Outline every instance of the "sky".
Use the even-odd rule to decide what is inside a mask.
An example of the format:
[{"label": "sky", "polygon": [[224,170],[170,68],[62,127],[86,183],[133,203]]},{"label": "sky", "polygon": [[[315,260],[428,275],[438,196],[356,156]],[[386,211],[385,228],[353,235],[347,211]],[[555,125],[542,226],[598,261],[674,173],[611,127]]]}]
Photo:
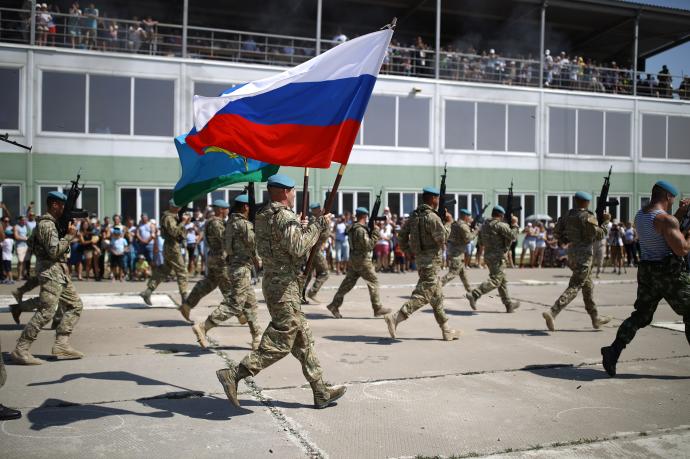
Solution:
[{"label": "sky", "polygon": [[[678,77],[673,79],[673,84],[677,87],[680,83],[680,75],[690,75],[690,42],[689,42],[646,60],[646,68],[649,73],[657,73],[661,68],[663,64],[667,65],[671,74]],[[690,10],[690,0],[625,0],[629,3],[642,3]]]}]

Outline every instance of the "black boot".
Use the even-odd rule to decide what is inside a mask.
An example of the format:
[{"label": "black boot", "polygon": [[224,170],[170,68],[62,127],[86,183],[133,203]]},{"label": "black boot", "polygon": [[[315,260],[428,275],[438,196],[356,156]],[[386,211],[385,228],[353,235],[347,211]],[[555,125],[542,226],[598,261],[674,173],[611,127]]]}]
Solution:
[{"label": "black boot", "polygon": [[601,352],[603,359],[602,363],[607,373],[610,377],[616,377],[616,365],[622,351],[626,347],[617,338],[610,346],[601,348]]},{"label": "black boot", "polygon": [[0,404],[0,421],[11,420],[19,419],[22,415],[20,411],[9,408],[4,406]]}]

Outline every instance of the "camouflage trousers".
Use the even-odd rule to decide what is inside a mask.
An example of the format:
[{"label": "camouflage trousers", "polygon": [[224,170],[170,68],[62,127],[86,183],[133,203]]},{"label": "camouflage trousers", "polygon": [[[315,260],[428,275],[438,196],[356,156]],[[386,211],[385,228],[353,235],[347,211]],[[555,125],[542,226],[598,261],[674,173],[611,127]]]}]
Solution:
[{"label": "camouflage trousers", "polygon": [[83,305],[70,279],[66,274],[57,272],[63,266],[55,265],[47,271],[39,276],[40,290],[36,306],[36,312],[23,331],[20,339],[34,341],[42,328],[48,324],[54,317],[59,306],[63,312],[63,317],[56,331],[57,335],[70,335],[80,318],[83,309]]},{"label": "camouflage trousers", "polygon": [[346,275],[338,289],[331,303],[334,307],[339,308],[343,303],[345,295],[354,287],[360,277],[366,282],[369,293],[371,303],[374,311],[379,310],[382,306],[379,294],[379,284],[372,261],[366,261],[352,260],[348,269]]},{"label": "camouflage trousers", "polygon": [[443,295],[441,282],[438,276],[438,272],[440,267],[440,263],[435,262],[431,264],[418,265],[418,274],[419,278],[415,288],[412,293],[410,299],[401,307],[400,312],[405,318],[409,318],[413,313],[425,305],[430,304],[433,310],[435,319],[440,326],[448,321],[448,318],[443,307]]},{"label": "camouflage trousers", "polygon": [[24,284],[16,289],[19,293],[23,295],[27,293],[40,285],[40,284],[39,280],[37,276],[30,276]]},{"label": "camouflage trousers", "polygon": [[164,248],[164,261],[163,265],[154,270],[153,274],[147,284],[147,288],[152,291],[156,289],[159,284],[166,279],[169,274],[174,274],[176,278],[180,294],[184,297],[187,293],[188,289],[187,280],[187,271],[178,244],[166,241]]},{"label": "camouflage trousers", "polygon": [[250,324],[255,324],[257,320],[257,302],[253,287],[251,283],[251,269],[247,266],[231,267],[228,276],[228,289],[221,288],[224,298],[219,305],[208,317],[214,324],[218,325],[227,320],[244,312],[245,316]]},{"label": "camouflage trousers", "polygon": [[2,388],[3,387],[5,383],[7,378],[6,371],[4,363],[4,359],[2,357],[2,352],[1,343],[0,345],[0,388]]},{"label": "camouflage trousers", "polygon": [[314,340],[307,320],[301,309],[301,294],[297,280],[284,278],[268,273],[264,277],[262,284],[263,291],[271,317],[271,321],[263,334],[258,350],[253,351],[242,360],[241,364],[254,376],[264,369],[277,362],[290,353],[301,363],[304,376],[310,383],[322,379],[322,370],[314,349]]},{"label": "camouflage trousers", "polygon": [[569,258],[569,268],[573,271],[567,288],[559,297],[551,308],[551,313],[554,318],[559,313],[576,297],[579,290],[582,290],[582,293],[586,311],[591,315],[596,315],[597,311],[595,303],[593,299],[593,284],[591,279],[592,265],[592,260],[575,260]]},{"label": "camouflage trousers", "polygon": [[471,291],[471,287],[468,280],[467,275],[465,271],[464,260],[464,254],[456,256],[451,256],[449,259],[449,269],[445,276],[442,279],[442,286],[444,286],[457,276],[459,276],[462,283],[466,291],[469,292]]},{"label": "camouflage trousers", "polygon": [[323,254],[319,250],[315,256],[314,263],[314,269],[315,277],[314,281],[309,290],[308,295],[315,296],[326,281],[329,277],[329,271],[327,262]]},{"label": "camouflage trousers", "polygon": [[202,298],[211,293],[217,286],[223,294],[231,290],[231,284],[227,269],[227,265],[223,259],[219,257],[209,257],[207,263],[207,275],[201,281],[197,282],[187,298],[186,303],[190,308],[194,308]]},{"label": "camouflage trousers", "polygon": [[638,282],[637,297],[632,314],[622,323],[618,330],[616,340],[625,345],[630,343],[639,329],[647,326],[651,323],[658,304],[662,298],[666,300],[675,313],[683,317],[686,337],[690,345],[690,274],[679,267],[680,263],[668,261],[659,263],[640,262],[637,277]]},{"label": "camouflage trousers", "polygon": [[505,257],[495,258],[485,258],[485,261],[489,269],[489,278],[469,293],[476,299],[478,299],[483,295],[497,289],[502,302],[506,306],[511,306],[511,301],[507,287],[507,282],[504,271],[506,266]]}]

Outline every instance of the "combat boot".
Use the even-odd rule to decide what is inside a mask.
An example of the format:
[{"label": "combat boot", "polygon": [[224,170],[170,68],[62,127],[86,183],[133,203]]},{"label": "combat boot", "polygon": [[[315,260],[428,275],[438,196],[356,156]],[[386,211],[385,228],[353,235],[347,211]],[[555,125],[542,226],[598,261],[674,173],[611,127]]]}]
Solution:
[{"label": "combat boot", "polygon": [[178,309],[181,314],[185,320],[189,322],[194,322],[190,319],[191,307],[185,302],[181,304],[181,305]]},{"label": "combat boot", "polygon": [[334,306],[333,304],[329,304],[327,307],[327,308],[335,318],[339,319],[343,317],[342,316],[339,311],[339,307]]},{"label": "combat boot", "polygon": [[56,357],[58,360],[79,359],[83,358],[84,356],[83,352],[78,351],[72,347],[69,341],[70,335],[64,334],[56,334],[56,340],[52,349],[52,355]]},{"label": "combat boot", "polygon": [[309,290],[306,295],[307,297],[316,303],[320,303],[320,302],[316,297],[316,292],[311,290]]},{"label": "combat boot", "polygon": [[245,313],[243,312],[241,312],[237,317],[238,320],[241,325],[243,325],[247,323],[247,319]]},{"label": "combat boot", "polygon": [[459,335],[460,333],[454,329],[451,329],[446,322],[441,327],[443,341],[450,341],[459,339]]},{"label": "combat boot", "polygon": [[182,292],[181,294],[180,292],[181,300],[181,304],[182,304],[186,303],[189,295],[189,292]]},{"label": "combat boot", "polygon": [[257,324],[253,321],[249,321],[249,326],[252,338],[251,346],[254,351],[258,350],[261,340],[262,336],[261,331]]},{"label": "combat boot", "polygon": [[0,404],[0,421],[11,420],[19,419],[22,415],[20,411],[9,408],[4,406]]},{"label": "combat boot", "polygon": [[616,339],[611,346],[601,348],[601,353],[603,358],[602,363],[605,370],[610,377],[616,377],[616,365],[621,353],[625,346]]},{"label": "combat boot", "polygon": [[13,304],[9,306],[12,317],[16,324],[20,324],[21,307],[20,304]]},{"label": "combat boot", "polygon": [[599,317],[597,313],[592,313],[594,314],[590,314],[593,328],[596,329],[600,329],[602,325],[604,325],[610,322],[611,318],[607,317]]},{"label": "combat boot", "polygon": [[206,332],[215,327],[215,324],[208,319],[204,322],[198,322],[192,325],[192,329],[197,338],[199,345],[204,349],[209,349],[210,345],[207,339]]},{"label": "combat boot", "polygon": [[147,289],[140,293],[141,298],[142,298],[147,305],[152,306],[151,297],[152,292],[151,290],[147,288]]},{"label": "combat boot", "polygon": [[384,319],[387,324],[389,333],[392,338],[396,338],[397,325],[406,319],[400,311],[395,312],[384,315]]},{"label": "combat boot", "polygon": [[380,306],[379,308],[375,309],[374,310],[374,316],[377,317],[381,317],[392,312],[393,311],[389,308],[387,308]]},{"label": "combat boot", "polygon": [[551,331],[555,331],[555,326],[554,321],[555,317],[552,315],[550,311],[545,311],[542,315],[546,323],[547,328]]},{"label": "combat boot", "polygon": [[235,367],[227,368],[216,371],[217,377],[222,386],[229,401],[236,407],[241,407],[237,396],[237,387],[240,380],[252,374],[241,364]]},{"label": "combat boot", "polygon": [[331,405],[345,394],[346,390],[346,386],[330,386],[321,379],[310,383],[314,397],[314,402],[315,408],[320,409],[325,408]]},{"label": "combat boot", "polygon": [[21,365],[41,365],[43,362],[43,360],[34,357],[29,351],[32,342],[23,338],[20,338],[17,343],[15,350],[11,352],[11,356],[14,362]]},{"label": "combat boot", "polygon": [[520,307],[520,302],[516,300],[510,300],[510,302],[507,306],[506,304],[506,312],[509,313],[513,313],[514,311]]},{"label": "combat boot", "polygon": [[12,291],[12,295],[15,299],[18,305],[21,306],[23,297],[22,291],[21,293],[18,289],[14,289],[16,290]]},{"label": "combat boot", "polygon": [[471,308],[476,311],[477,309],[476,304],[476,300],[472,294],[472,292],[470,292],[466,294],[466,297],[469,302]]}]

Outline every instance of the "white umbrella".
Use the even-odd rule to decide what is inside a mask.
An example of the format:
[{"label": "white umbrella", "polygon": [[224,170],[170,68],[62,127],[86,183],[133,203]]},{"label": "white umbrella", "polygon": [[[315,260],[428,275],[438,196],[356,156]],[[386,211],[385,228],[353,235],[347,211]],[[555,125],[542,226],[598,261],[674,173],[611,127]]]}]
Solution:
[{"label": "white umbrella", "polygon": [[553,219],[549,215],[545,214],[535,214],[527,217],[526,220],[527,222],[534,221],[540,221],[551,222]]}]

